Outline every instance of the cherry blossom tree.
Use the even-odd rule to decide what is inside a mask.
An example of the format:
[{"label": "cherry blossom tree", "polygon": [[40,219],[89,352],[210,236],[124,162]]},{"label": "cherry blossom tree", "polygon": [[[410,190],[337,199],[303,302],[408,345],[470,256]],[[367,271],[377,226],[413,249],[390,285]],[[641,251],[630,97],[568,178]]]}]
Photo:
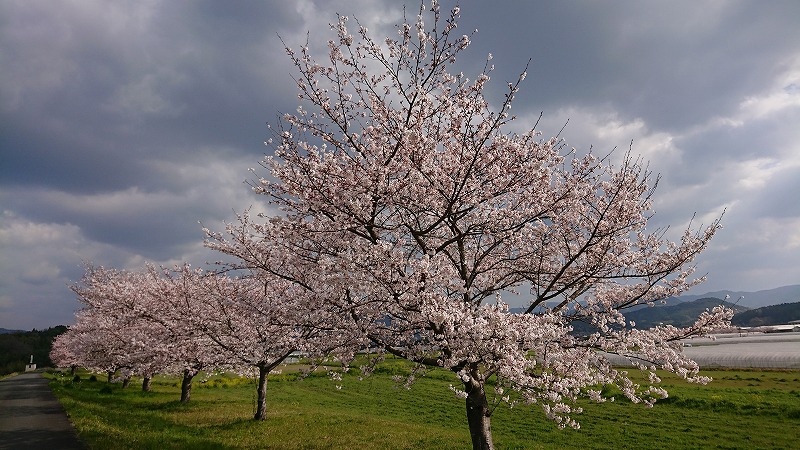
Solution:
[{"label": "cherry blossom tree", "polygon": [[234,277],[208,272],[200,276],[195,285],[203,286],[203,294],[200,301],[202,314],[197,317],[196,328],[213,342],[230,369],[248,376],[255,370],[258,378],[255,420],[265,420],[267,415],[266,400],[268,374],[278,368],[293,352],[299,352],[308,357],[326,354],[326,349],[335,348],[341,336],[330,336],[323,327],[313,325],[326,322],[317,319],[320,312],[307,309],[309,303],[304,300],[305,290],[283,279],[256,279],[248,277]]},{"label": "cherry blossom tree", "polygon": [[[102,313],[103,309],[107,309],[107,304],[104,300],[108,298],[103,292],[91,290],[89,284],[97,281],[99,272],[88,268],[83,280],[84,285],[75,284],[71,287],[85,307],[76,313],[76,323],[63,334],[58,346],[59,353],[71,355],[72,359],[69,365],[76,365],[84,367],[92,371],[107,373],[109,382],[117,371],[129,367],[126,356],[128,352],[128,345],[124,336],[124,328],[123,321],[116,310],[113,314]],[[91,278],[90,273],[96,277]]]},{"label": "cherry blossom tree", "polygon": [[69,327],[67,331],[59,336],[54,340],[50,355],[52,361],[58,367],[69,367],[73,376],[78,367],[83,367],[95,372],[108,374],[109,382],[120,365],[110,357],[111,353],[107,351],[108,346],[101,334],[96,332],[88,326],[91,322],[91,316],[81,311],[76,314],[76,324]]},{"label": "cherry blossom tree", "polygon": [[[604,157],[579,153],[557,138],[545,139],[535,130],[512,133],[511,106],[526,73],[507,85],[505,96],[492,108],[485,94],[493,67],[488,63],[474,79],[449,71],[471,38],[457,33],[458,7],[445,14],[435,2],[429,11],[422,7],[416,20],[399,25],[397,37],[375,42],[363,25],[351,35],[348,17],[339,16],[325,61],[319,62],[308,47],[286,51],[296,67],[300,106],[295,114],[286,114],[268,142],[275,152],[261,163],[270,173],[252,182],[255,191],[266,196],[279,214],[254,219],[245,213],[222,234],[209,233],[208,246],[239,258],[242,264],[265,277],[279,277],[305,289],[307,301],[337,310],[336,327],[363,337],[349,342],[367,343],[425,367],[442,367],[455,373],[453,391],[464,400],[474,449],[493,449],[490,420],[495,407],[502,402],[538,404],[559,427],[578,427],[576,401],[583,396],[602,403],[602,386],[615,385],[632,401],[650,406],[668,394],[658,384],[657,368],[673,372],[690,382],[707,382],[695,363],[681,353],[680,338],[704,334],[728,322],[733,312],[720,307],[702,314],[693,326],[681,329],[667,326],[644,330],[625,320],[624,309],[657,303],[702,281],[693,277],[695,259],[720,227],[719,218],[706,227],[690,224],[673,242],[665,230],[648,227],[657,180],[643,161],[629,153]],[[649,377],[642,385],[606,360],[606,353],[626,356]],[[531,297],[523,314],[510,314],[502,296],[528,292]],[[571,331],[578,322],[592,330],[582,335]]]},{"label": "cherry blossom tree", "polygon": [[68,329],[66,332],[56,336],[53,342],[49,356],[51,360],[56,367],[64,368],[69,367],[73,376],[78,368],[82,366],[80,355],[73,346],[74,340],[74,336]]},{"label": "cherry blossom tree", "polygon": [[300,351],[309,356],[328,354],[327,348],[340,346],[341,334],[330,336],[320,324],[328,322],[321,319],[322,309],[308,310],[302,295],[307,291],[283,279],[236,278],[182,264],[169,269],[159,269],[149,264],[139,273],[88,266],[82,281],[72,287],[86,307],[76,315],[77,323],[69,330],[55,355],[67,365],[75,354],[80,356],[78,364],[112,373],[119,370],[124,381],[134,375],[144,376],[143,389],[148,390],[150,377],[156,372],[182,374],[181,401],[188,402],[191,396],[192,380],[201,371],[230,370],[249,375],[256,369],[258,374],[258,400],[255,420],[266,419],[266,391],[268,374],[282,363],[293,352]]},{"label": "cherry blossom tree", "polygon": [[[142,285],[146,280],[142,273],[88,266],[81,282],[70,286],[85,307],[76,314],[76,323],[64,334],[63,347],[71,351],[66,354],[76,356],[80,365],[96,371],[106,371],[110,377],[119,370],[124,386],[133,374],[143,376],[143,390],[149,390],[150,379],[154,373],[161,371],[169,364],[170,355],[164,350],[165,330],[160,324],[147,319],[143,312],[148,300],[147,292]],[[58,352],[63,353],[60,342]]]},{"label": "cherry blossom tree", "polygon": [[141,281],[138,287],[141,291],[143,301],[139,307],[139,315],[146,321],[164,330],[159,343],[160,353],[167,356],[167,360],[163,367],[163,373],[181,374],[181,402],[185,403],[190,402],[193,378],[202,371],[214,371],[227,369],[231,366],[213,340],[203,332],[201,325],[210,311],[204,308],[204,298],[208,295],[207,287],[203,282],[206,275],[202,269],[195,269],[185,263],[169,269],[163,268],[159,269],[149,264],[142,273]]},{"label": "cherry blossom tree", "polygon": [[192,381],[195,375],[202,370],[227,367],[214,343],[196,327],[203,314],[201,299],[205,293],[199,281],[204,272],[191,269],[187,264],[171,270],[158,269],[149,264],[141,271],[128,271],[89,266],[80,282],[71,287],[85,307],[76,314],[76,323],[65,334],[65,345],[72,353],[58,352],[67,355],[76,355],[82,366],[98,371],[106,371],[110,375],[119,371],[124,384],[135,374],[143,377],[143,390],[149,390],[150,379],[154,373],[176,373],[182,375],[181,402],[190,401]]}]

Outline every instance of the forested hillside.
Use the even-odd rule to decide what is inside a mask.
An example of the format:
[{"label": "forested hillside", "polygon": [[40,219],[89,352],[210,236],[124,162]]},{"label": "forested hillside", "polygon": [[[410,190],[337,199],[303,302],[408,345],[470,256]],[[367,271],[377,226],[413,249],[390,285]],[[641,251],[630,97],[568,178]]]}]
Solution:
[{"label": "forested hillside", "polygon": [[792,321],[800,320],[800,302],[787,303],[749,310],[735,315],[732,321],[735,326],[753,327],[786,324]]},{"label": "forested hillside", "polygon": [[24,371],[26,365],[30,360],[32,354],[34,358],[34,362],[38,367],[51,366],[52,364],[49,358],[49,354],[52,343],[56,336],[66,331],[66,326],[58,326],[39,331],[19,332],[0,334],[0,375],[15,372]]},{"label": "forested hillside", "polygon": [[627,319],[635,322],[637,328],[649,328],[661,324],[682,327],[691,325],[697,316],[705,310],[721,304],[734,309],[736,312],[732,320],[732,325],[744,327],[753,327],[786,324],[791,321],[800,320],[800,302],[787,303],[751,309],[715,298],[703,298],[698,300],[649,308],[642,308],[624,313]]},{"label": "forested hillside", "polygon": [[702,312],[706,310],[722,304],[735,310],[737,315],[748,309],[742,306],[727,302],[717,298],[703,298],[694,301],[665,306],[647,307],[624,313],[627,319],[636,323],[636,328],[645,329],[661,324],[679,327],[690,326]]}]

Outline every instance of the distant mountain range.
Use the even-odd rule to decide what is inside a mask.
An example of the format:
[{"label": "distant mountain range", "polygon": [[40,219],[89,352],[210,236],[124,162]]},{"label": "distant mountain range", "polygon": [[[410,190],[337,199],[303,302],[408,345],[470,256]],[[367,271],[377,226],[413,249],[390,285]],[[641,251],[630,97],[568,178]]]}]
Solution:
[{"label": "distant mountain range", "polygon": [[716,298],[703,298],[692,301],[682,302],[675,304],[641,308],[623,313],[628,320],[635,322],[636,328],[645,329],[662,324],[665,325],[673,325],[677,327],[684,327],[693,324],[699,315],[706,310],[713,308],[721,304],[734,310],[736,315],[749,310],[749,308]]},{"label": "distant mountain range", "polygon": [[732,320],[732,325],[740,327],[755,327],[787,324],[794,321],[800,321],[800,301],[751,309],[715,298],[702,298],[693,301],[667,306],[658,306],[651,308],[645,308],[625,313],[626,318],[635,322],[637,328],[648,328],[661,324],[668,324],[680,327],[690,326],[701,312],[721,304],[734,309],[735,314]]},{"label": "distant mountain range", "polygon": [[688,302],[704,298],[713,298],[724,299],[727,294],[731,297],[727,300],[733,303],[750,308],[756,308],[787,303],[800,302],[800,285],[790,285],[772,289],[753,292],[749,292],[727,291],[727,290],[711,292],[700,295],[684,295],[677,298],[681,301]]},{"label": "distant mountain range", "polygon": [[[669,324],[679,327],[690,326],[702,312],[721,304],[733,309],[735,313],[732,323],[736,326],[752,327],[785,324],[791,321],[800,320],[800,285],[792,285],[772,289],[753,292],[719,291],[698,295],[689,295],[668,298],[663,304],[658,304],[654,307],[640,306],[628,309],[624,313],[626,318],[635,322],[637,328],[644,329],[661,324]],[[571,324],[577,333],[583,334],[593,332],[592,326],[576,322]],[[510,313],[522,313],[525,308],[511,308]]]},{"label": "distant mountain range", "polygon": [[[729,297],[727,301],[738,306],[742,306],[748,309],[760,308],[761,307],[789,303],[800,302],[800,285],[790,285],[771,289],[752,292],[736,291],[731,291],[727,290],[711,292],[699,295],[685,295],[677,297],[671,297],[665,300],[664,304],[658,307],[671,306],[706,298],[712,298],[722,300],[728,295]],[[511,313],[518,313],[523,312],[526,308],[519,307],[511,308]],[[647,307],[643,306],[631,308],[634,309]]]},{"label": "distant mountain range", "polygon": [[646,307],[624,312],[625,316],[636,323],[637,328],[648,328],[662,323],[678,326],[688,326],[705,310],[721,304],[734,309],[735,315],[732,323],[737,326],[755,326],[785,324],[793,320],[800,320],[800,285],[791,285],[772,289],[753,292],[719,291],[698,295],[688,295],[667,299],[666,304],[650,308]]}]

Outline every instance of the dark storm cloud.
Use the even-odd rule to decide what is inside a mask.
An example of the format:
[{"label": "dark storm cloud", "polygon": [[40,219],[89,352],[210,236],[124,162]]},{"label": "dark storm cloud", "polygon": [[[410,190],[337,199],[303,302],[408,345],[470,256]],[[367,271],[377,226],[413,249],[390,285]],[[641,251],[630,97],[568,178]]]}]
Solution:
[{"label": "dark storm cloud", "polygon": [[[32,328],[70,322],[75,303],[65,285],[80,278],[82,260],[115,267],[139,268],[144,261],[168,264],[185,260],[198,264],[215,257],[203,248],[199,222],[215,230],[248,206],[266,207],[242,182],[265,152],[266,124],[297,107],[292,65],[286,57],[279,35],[293,48],[306,44],[323,60],[336,12],[355,17],[379,39],[393,33],[403,13],[403,3],[392,1],[252,1],[56,2],[30,0],[0,3],[0,279],[0,327]],[[632,144],[663,177],[657,197],[658,225],[684,226],[693,215],[706,224],[726,208],[725,228],[698,264],[710,274],[707,290],[753,290],[800,282],[800,213],[796,203],[800,165],[800,88],[800,3],[793,1],[748,2],[714,0],[662,2],[465,2],[458,34],[478,29],[457,67],[473,79],[491,52],[495,66],[489,100],[497,102],[531,57],[532,61],[513,111],[522,118],[519,129],[530,127],[543,110],[542,132],[553,135],[569,120],[564,136],[571,145],[601,153]],[[406,15],[413,22],[420,4],[407,2]]]},{"label": "dark storm cloud", "polygon": [[531,108],[549,113],[566,105],[606,104],[628,118],[645,117],[660,128],[669,129],[692,126],[715,114],[734,108],[740,100],[735,94],[761,88],[761,84],[777,75],[788,62],[785,58],[797,52],[800,30],[795,24],[800,12],[800,3],[791,1],[761,2],[704,2],[684,1],[662,2],[619,1],[615,2],[508,2],[463,6],[462,32],[478,28],[471,50],[483,54],[492,52],[501,80],[511,80],[527,59],[532,58],[528,78],[519,97]]},{"label": "dark storm cloud", "polygon": [[[9,162],[2,179],[23,184],[41,184],[85,192],[95,189],[124,188],[134,185],[146,168],[141,159],[167,159],[190,158],[200,144],[234,146],[257,155],[263,153],[264,122],[275,116],[279,103],[271,99],[267,71],[281,51],[275,46],[281,27],[299,24],[299,16],[278,2],[271,4],[259,2],[225,5],[215,2],[165,2],[150,10],[94,11],[92,7],[43,10],[38,11],[51,26],[39,26],[31,31],[6,34],[15,68],[8,70],[12,85],[4,102],[2,147]],[[27,78],[38,70],[50,72],[51,82],[35,84]],[[5,17],[26,17],[18,23],[6,25],[11,29],[21,29],[32,18],[13,12]]]}]

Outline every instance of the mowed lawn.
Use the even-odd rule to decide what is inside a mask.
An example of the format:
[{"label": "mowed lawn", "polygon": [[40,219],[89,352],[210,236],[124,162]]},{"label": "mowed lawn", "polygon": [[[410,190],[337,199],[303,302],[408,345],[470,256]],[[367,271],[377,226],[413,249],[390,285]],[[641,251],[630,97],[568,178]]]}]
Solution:
[{"label": "mowed lawn", "polygon": [[[400,362],[391,362],[378,369],[375,374],[360,381],[356,375],[346,375],[338,383],[319,373],[298,381],[291,372],[271,376],[268,388],[268,419],[262,423],[253,421],[256,396],[254,380],[230,376],[196,377],[190,404],[180,404],[180,380],[173,377],[156,377],[152,392],[144,393],[134,381],[125,391],[117,384],[108,385],[100,375],[97,381],[89,381],[89,374],[80,372],[80,382],[67,375],[53,374],[52,386],[89,449],[462,449],[471,447],[463,403],[447,387],[457,381],[448,371],[430,371],[407,390],[391,378],[405,371]],[[707,386],[690,385],[667,375],[663,380],[671,395],[651,409],[616,396],[616,401],[603,404],[582,402],[585,412],[578,416],[581,430],[560,430],[535,406],[498,407],[492,419],[496,448],[555,449],[565,448],[614,449],[800,448],[800,371],[704,371],[716,380]]]}]

